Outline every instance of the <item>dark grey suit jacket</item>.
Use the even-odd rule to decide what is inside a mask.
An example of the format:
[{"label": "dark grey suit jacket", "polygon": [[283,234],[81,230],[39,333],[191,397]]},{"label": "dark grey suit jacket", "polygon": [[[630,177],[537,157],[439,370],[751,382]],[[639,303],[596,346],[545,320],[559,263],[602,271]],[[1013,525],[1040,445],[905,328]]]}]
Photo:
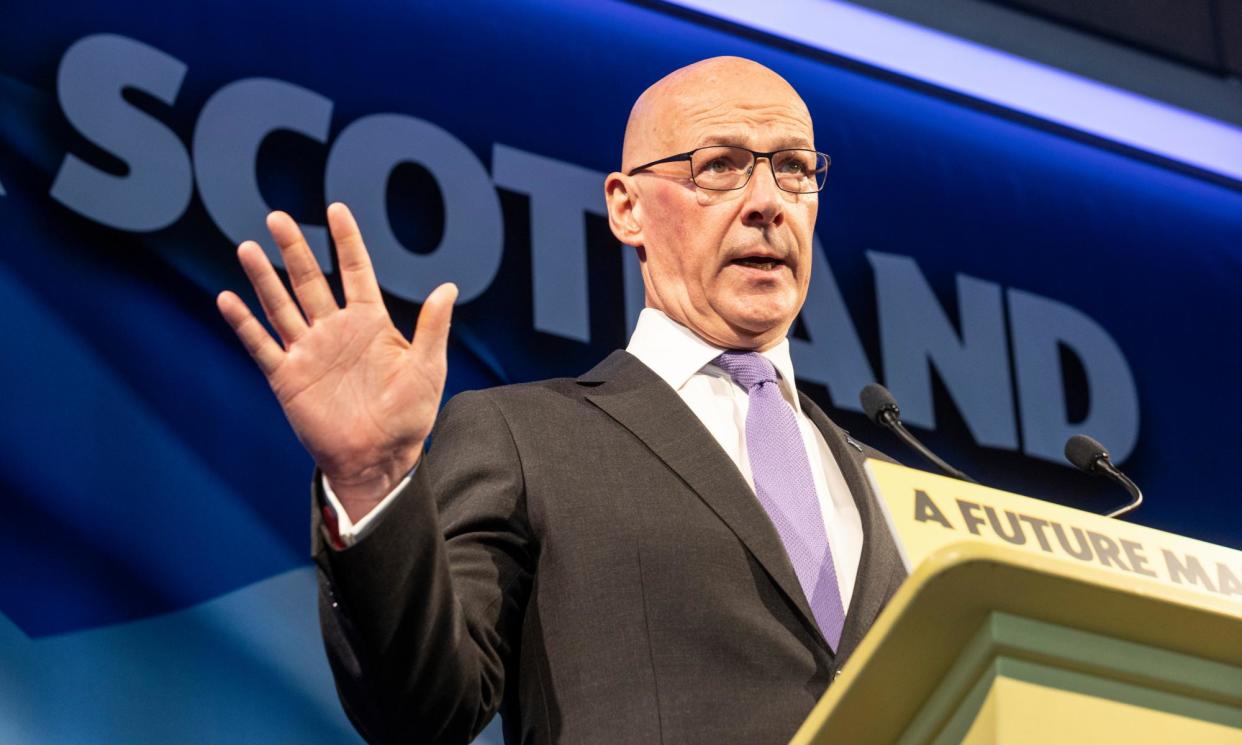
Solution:
[{"label": "dark grey suit jacket", "polygon": [[325,548],[316,522],[314,537],[325,643],[344,708],[361,733],[374,743],[467,743],[501,710],[508,743],[694,744],[785,743],[798,727],[906,575],[862,470],[863,457],[886,457],[850,438],[803,394],[802,403],[839,463],[861,513],[864,541],[859,573],[839,650],[834,656],[819,631],[777,533],[738,469],[673,389],[630,354],[619,350],[579,379],[558,379],[460,394],[443,408],[431,446],[411,482],[363,539],[343,552]]}]

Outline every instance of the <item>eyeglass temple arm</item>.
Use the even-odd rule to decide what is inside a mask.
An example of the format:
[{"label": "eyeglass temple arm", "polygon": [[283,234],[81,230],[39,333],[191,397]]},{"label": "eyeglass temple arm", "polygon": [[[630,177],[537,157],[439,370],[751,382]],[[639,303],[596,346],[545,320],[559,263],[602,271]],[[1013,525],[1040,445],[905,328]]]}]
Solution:
[{"label": "eyeglass temple arm", "polygon": [[638,166],[630,170],[626,175],[632,176],[638,172],[653,166],[671,162],[690,161],[694,151],[693,151],[670,156]]}]

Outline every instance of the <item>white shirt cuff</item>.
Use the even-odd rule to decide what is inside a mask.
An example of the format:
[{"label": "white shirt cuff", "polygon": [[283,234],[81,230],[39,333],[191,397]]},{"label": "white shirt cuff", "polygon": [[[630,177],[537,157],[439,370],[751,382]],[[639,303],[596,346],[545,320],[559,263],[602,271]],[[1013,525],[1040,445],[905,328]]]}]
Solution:
[{"label": "white shirt cuff", "polygon": [[371,527],[375,525],[380,513],[389,505],[396,495],[407,486],[417,468],[416,465],[381,501],[356,523],[352,522],[325,476],[321,475],[321,482],[328,506],[336,513],[338,533],[341,544],[347,547],[352,545],[365,536]]}]

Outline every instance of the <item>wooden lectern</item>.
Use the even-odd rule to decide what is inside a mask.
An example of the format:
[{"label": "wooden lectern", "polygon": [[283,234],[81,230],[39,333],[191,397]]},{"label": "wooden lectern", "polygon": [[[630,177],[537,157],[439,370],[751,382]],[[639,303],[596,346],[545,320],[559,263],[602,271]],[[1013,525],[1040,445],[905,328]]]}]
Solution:
[{"label": "wooden lectern", "polygon": [[890,464],[871,462],[867,467],[911,574],[790,744],[1004,744],[1242,745],[1242,552],[1067,508]]}]

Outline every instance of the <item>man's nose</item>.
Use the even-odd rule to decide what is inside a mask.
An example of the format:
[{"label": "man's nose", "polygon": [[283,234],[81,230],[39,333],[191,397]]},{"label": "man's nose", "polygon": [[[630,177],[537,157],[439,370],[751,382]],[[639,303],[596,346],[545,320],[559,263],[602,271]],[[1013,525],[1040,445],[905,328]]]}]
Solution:
[{"label": "man's nose", "polygon": [[[779,225],[783,218],[783,203],[782,193],[776,183],[774,171],[769,158],[758,158],[754,164],[750,179],[744,193],[745,202],[743,212],[743,224],[756,226]],[[768,173],[761,173],[761,167],[766,169]]]}]

